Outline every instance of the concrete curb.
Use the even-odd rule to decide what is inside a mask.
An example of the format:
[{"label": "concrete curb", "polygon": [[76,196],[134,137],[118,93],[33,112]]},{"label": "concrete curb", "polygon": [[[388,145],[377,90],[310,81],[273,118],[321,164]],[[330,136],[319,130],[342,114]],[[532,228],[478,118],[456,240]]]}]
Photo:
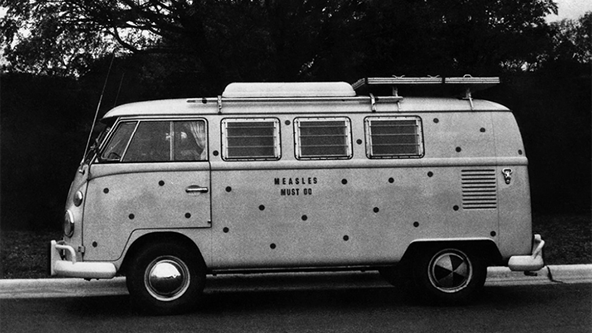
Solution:
[{"label": "concrete curb", "polygon": [[[375,272],[359,272],[313,272],[258,274],[243,274],[208,276],[205,293],[287,290],[312,290],[358,288],[375,288],[392,287]],[[43,298],[77,297],[121,295],[128,295],[124,277],[118,277],[110,280],[98,280],[88,281],[81,279],[66,278],[46,279],[22,279],[0,280],[0,299]],[[592,265],[550,265],[527,276],[522,272],[512,272],[506,267],[489,267],[486,286],[535,285],[570,283],[592,283]]]},{"label": "concrete curb", "polygon": [[506,267],[489,267],[486,285],[506,284],[511,285],[537,284],[556,283],[592,283],[592,265],[581,264],[579,265],[549,265],[544,267],[540,270],[527,275],[523,272],[512,272]]}]

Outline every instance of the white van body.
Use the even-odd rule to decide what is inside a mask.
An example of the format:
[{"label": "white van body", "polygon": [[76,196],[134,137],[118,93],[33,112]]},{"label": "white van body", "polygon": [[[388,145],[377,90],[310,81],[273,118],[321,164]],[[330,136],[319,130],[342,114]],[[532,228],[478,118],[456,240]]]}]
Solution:
[{"label": "white van body", "polygon": [[[109,126],[79,168],[67,198],[64,240],[51,242],[51,274],[91,279],[126,274],[132,299],[155,313],[177,312],[196,300],[207,274],[231,272],[259,272],[318,269],[378,269],[392,282],[399,276],[433,299],[453,303],[469,299],[483,284],[487,265],[508,265],[512,270],[534,271],[543,267],[542,253],[543,241],[532,233],[527,160],[520,133],[512,112],[502,105],[482,100],[467,99],[360,95],[348,83],[241,83],[229,85],[221,96],[214,98],[150,101],[119,106],[108,112],[102,120]],[[180,148],[190,142],[196,148],[192,156]],[[437,275],[440,268],[448,268],[448,275]],[[141,149],[159,149],[156,156]]]}]

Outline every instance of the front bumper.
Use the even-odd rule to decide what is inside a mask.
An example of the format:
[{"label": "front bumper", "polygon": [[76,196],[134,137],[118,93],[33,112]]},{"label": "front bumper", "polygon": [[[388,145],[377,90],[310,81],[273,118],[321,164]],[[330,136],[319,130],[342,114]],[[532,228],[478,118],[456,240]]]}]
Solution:
[{"label": "front bumper", "polygon": [[508,262],[508,267],[513,271],[536,271],[544,267],[543,253],[543,249],[545,242],[539,234],[535,234],[532,249],[531,255],[519,256],[511,256]]},{"label": "front bumper", "polygon": [[[107,262],[78,262],[76,258],[76,253],[73,247],[65,244],[60,241],[59,243],[54,240],[50,241],[49,253],[49,268],[51,276],[74,277],[92,279],[110,279],[114,277],[116,273],[116,268],[114,264]],[[69,255],[64,256],[64,260],[59,251],[66,251]]]}]

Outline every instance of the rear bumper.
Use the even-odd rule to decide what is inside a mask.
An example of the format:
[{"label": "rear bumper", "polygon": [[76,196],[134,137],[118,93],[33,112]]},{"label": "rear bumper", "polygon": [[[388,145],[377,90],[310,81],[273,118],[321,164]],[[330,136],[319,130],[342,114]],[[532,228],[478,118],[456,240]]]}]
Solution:
[{"label": "rear bumper", "polygon": [[532,248],[532,252],[530,255],[520,256],[514,256],[510,257],[508,263],[508,267],[513,271],[536,271],[544,267],[543,253],[543,249],[545,242],[539,234],[535,234]]},{"label": "rear bumper", "polygon": [[[78,262],[76,258],[76,253],[73,247],[62,243],[51,240],[49,248],[49,272],[51,276],[73,277],[93,279],[110,279],[114,277],[116,273],[116,268],[114,264],[107,262]],[[63,258],[59,251],[66,251],[67,254]]]}]

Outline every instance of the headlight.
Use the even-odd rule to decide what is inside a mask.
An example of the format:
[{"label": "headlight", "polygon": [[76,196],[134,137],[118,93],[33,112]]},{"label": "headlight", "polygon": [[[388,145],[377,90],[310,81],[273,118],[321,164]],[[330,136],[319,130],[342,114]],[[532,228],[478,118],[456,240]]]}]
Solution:
[{"label": "headlight", "polygon": [[74,196],[73,200],[74,204],[76,207],[80,206],[83,200],[83,195],[81,191],[77,191]]},{"label": "headlight", "polygon": [[65,214],[63,228],[64,235],[68,237],[71,237],[74,231],[74,217],[71,211],[67,210]]}]

